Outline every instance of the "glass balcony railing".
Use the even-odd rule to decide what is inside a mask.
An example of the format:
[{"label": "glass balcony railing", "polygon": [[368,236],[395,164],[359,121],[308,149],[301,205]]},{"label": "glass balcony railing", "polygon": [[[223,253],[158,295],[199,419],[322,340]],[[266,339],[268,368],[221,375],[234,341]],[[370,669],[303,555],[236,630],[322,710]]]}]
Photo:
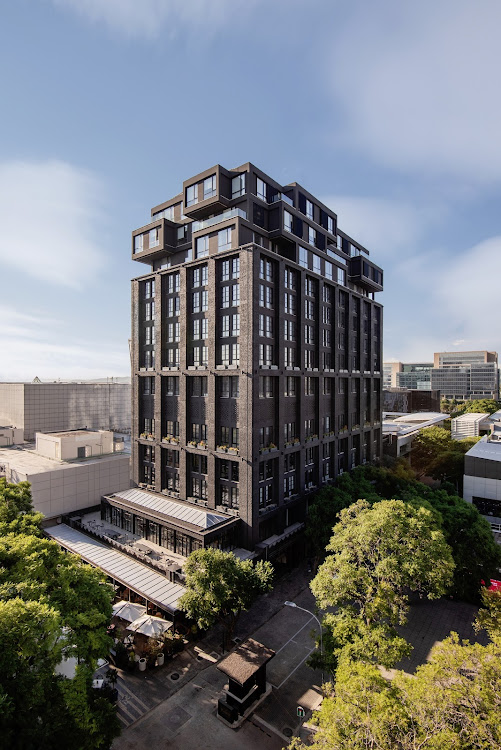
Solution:
[{"label": "glass balcony railing", "polygon": [[203,220],[193,222],[192,227],[192,232],[196,232],[201,230],[218,224],[228,219],[236,217],[247,219],[247,215],[245,211],[239,208],[235,207],[213,217]]},{"label": "glass balcony railing", "polygon": [[282,201],[286,203],[292,207],[295,207],[291,198],[284,194],[279,192],[271,198],[268,202],[270,203],[274,203],[280,201]]}]

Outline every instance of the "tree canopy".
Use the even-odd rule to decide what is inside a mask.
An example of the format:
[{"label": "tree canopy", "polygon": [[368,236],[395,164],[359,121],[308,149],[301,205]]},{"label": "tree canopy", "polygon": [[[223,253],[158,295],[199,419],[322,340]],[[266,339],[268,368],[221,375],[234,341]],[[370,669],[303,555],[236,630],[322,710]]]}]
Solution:
[{"label": "tree canopy", "polygon": [[450,486],[439,489],[433,489],[410,478],[408,472],[399,468],[397,473],[384,468],[365,466],[343,474],[334,484],[324,488],[318,493],[310,507],[307,523],[306,534],[313,551],[318,557],[322,558],[333,528],[338,521],[338,512],[362,497],[372,505],[384,498],[396,498],[416,506],[422,506],[435,510],[437,522],[444,533],[445,539],[451,548],[455,565],[451,593],[456,597],[468,601],[479,602],[481,583],[498,577],[498,569],[501,565],[501,549],[493,537],[490,525],[480,514],[475,506],[458,497]]},{"label": "tree canopy", "polygon": [[[107,657],[111,641],[106,632],[111,616],[112,588],[106,584],[101,572],[84,565],[76,556],[65,553],[56,543],[45,538],[41,529],[42,514],[32,512],[29,484],[12,485],[0,479],[0,704],[4,708],[0,714],[0,730],[7,747],[43,750],[56,747],[80,750],[109,747],[113,738],[120,732],[114,708],[90,687],[98,658]],[[56,675],[54,671],[61,659],[75,656],[79,661],[74,678],[70,680]]]},{"label": "tree canopy", "polygon": [[448,480],[455,484],[458,491],[462,490],[464,469],[464,455],[481,438],[477,437],[471,437],[460,440],[453,440],[450,431],[442,427],[430,427],[421,431],[413,441],[411,452],[411,465],[419,477],[428,476],[441,481]]},{"label": "tree canopy", "polygon": [[226,645],[230,643],[238,617],[242,610],[246,610],[257,596],[270,590],[274,567],[268,562],[258,562],[255,566],[250,560],[240,561],[234,554],[211,548],[193,551],[188,558],[184,568],[186,576],[186,591],[179,601],[179,608],[202,629],[208,628],[218,621],[224,627]]},{"label": "tree canopy", "polygon": [[[370,747],[392,750],[499,750],[501,746],[501,633],[500,628],[501,594],[488,592],[483,597],[485,608],[479,615],[479,627],[486,625],[492,642],[485,646],[463,642],[454,634],[433,648],[428,662],[417,669],[415,677],[398,671],[392,680],[387,680],[374,664],[347,660],[340,664],[334,685],[323,686],[328,694],[314,718],[318,730],[308,750],[365,750]],[[290,750],[307,750],[297,738],[290,745]]]},{"label": "tree canopy", "polygon": [[501,409],[501,401],[485,398],[483,399],[479,399],[460,402],[453,400],[449,401],[445,399],[441,401],[441,411],[449,413],[453,418],[465,413],[485,413],[492,414],[500,409]]},{"label": "tree canopy", "polygon": [[332,607],[336,608],[335,614],[324,615],[324,625],[328,631],[335,658],[346,657],[362,659],[391,667],[409,652],[410,647],[398,633],[395,626],[405,624],[408,607],[408,592],[414,591],[433,599],[444,595],[451,582],[454,565],[451,552],[438,526],[435,514],[427,508],[413,506],[398,500],[382,500],[371,507],[365,500],[360,500],[341,512],[327,549],[330,553],[310,585],[318,605],[323,610]]}]

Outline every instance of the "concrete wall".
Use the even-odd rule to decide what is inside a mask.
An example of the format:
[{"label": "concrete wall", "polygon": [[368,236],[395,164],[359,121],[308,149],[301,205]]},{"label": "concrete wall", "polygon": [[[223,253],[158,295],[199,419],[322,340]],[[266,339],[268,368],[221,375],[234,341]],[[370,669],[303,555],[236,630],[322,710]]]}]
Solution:
[{"label": "concrete wall", "polygon": [[70,465],[66,468],[62,468],[37,474],[22,475],[13,471],[9,481],[29,481],[32,486],[32,494],[34,509],[42,513],[49,518],[69,512],[86,508],[100,503],[101,496],[130,486],[129,471],[129,455],[112,456],[80,465]]},{"label": "concrete wall", "polygon": [[52,432],[83,428],[113,430],[117,432],[131,432],[131,385],[122,383],[102,384],[59,383],[24,384],[20,383],[0,383],[0,425],[13,425],[24,429],[25,440],[33,440],[36,432]]},{"label": "concrete wall", "polygon": [[71,460],[79,458],[79,448],[85,448],[85,458],[104,455],[112,454],[114,449],[113,440],[113,432],[109,431],[89,432],[82,432],[78,431],[73,434],[62,435],[55,435],[39,433],[36,434],[36,452],[47,457],[62,460]]},{"label": "concrete wall", "polygon": [[0,425],[10,426],[11,425],[22,429],[24,426],[24,384],[20,383],[0,383]]},{"label": "concrete wall", "polygon": [[0,428],[0,447],[6,447],[12,445],[16,445],[24,443],[23,430],[19,428],[13,427]]}]

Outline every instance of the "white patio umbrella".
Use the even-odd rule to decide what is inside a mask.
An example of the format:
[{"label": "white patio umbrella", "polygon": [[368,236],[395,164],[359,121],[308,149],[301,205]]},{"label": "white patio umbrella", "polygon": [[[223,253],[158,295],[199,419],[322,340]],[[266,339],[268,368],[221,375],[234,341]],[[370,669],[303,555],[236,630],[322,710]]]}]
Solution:
[{"label": "white patio umbrella", "polygon": [[116,616],[130,623],[136,620],[146,613],[146,606],[126,601],[121,601],[113,605],[112,612],[113,616]]},{"label": "white patio umbrella", "polygon": [[160,636],[165,632],[172,627],[172,623],[164,620],[161,618],[144,614],[130,624],[126,629],[132,632],[140,633],[149,637],[156,637]]}]

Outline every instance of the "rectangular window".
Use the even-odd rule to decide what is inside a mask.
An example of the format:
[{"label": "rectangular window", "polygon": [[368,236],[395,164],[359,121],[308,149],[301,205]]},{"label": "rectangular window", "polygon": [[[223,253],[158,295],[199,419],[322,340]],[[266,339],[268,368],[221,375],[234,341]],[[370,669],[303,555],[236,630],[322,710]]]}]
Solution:
[{"label": "rectangular window", "polygon": [[231,262],[232,266],[232,278],[234,279],[238,279],[240,275],[240,258],[238,257],[234,257]]},{"label": "rectangular window", "polygon": [[138,235],[134,237],[134,253],[141,252],[143,249],[143,235]]},{"label": "rectangular window", "polygon": [[240,285],[237,283],[232,286],[232,305],[235,306],[239,306],[240,304]]},{"label": "rectangular window", "polygon": [[309,325],[305,325],[304,330],[304,340],[305,344],[314,344],[314,330],[313,326]]},{"label": "rectangular window", "polygon": [[193,295],[192,312],[196,313],[200,312],[200,293],[196,291]]},{"label": "rectangular window", "polygon": [[239,197],[245,194],[245,180],[246,174],[242,173],[232,178],[232,199]]},{"label": "rectangular window", "polygon": [[193,339],[196,340],[200,339],[200,321],[201,320],[197,319],[193,321]]},{"label": "rectangular window", "polygon": [[209,255],[209,235],[205,235],[196,239],[196,248],[195,257],[200,258],[205,257]]},{"label": "rectangular window", "polygon": [[173,376],[168,376],[166,386],[166,395],[173,396],[179,396],[179,377]]},{"label": "rectangular window", "polygon": [[230,316],[225,314],[222,318],[221,336],[225,338],[230,336]]},{"label": "rectangular window", "polygon": [[231,227],[218,231],[218,252],[225,251],[231,249]]},{"label": "rectangular window", "polygon": [[316,273],[320,275],[321,273],[321,259],[317,255],[313,254],[313,271]]},{"label": "rectangular window", "polygon": [[315,284],[312,278],[306,277],[305,280],[305,295],[315,298]]},{"label": "rectangular window", "polygon": [[337,270],[337,280],[338,284],[345,285],[346,285],[346,272],[345,270],[338,267]]},{"label": "rectangular window", "polygon": [[203,185],[203,196],[204,200],[208,199],[216,195],[216,175],[212,175],[204,180]]},{"label": "rectangular window", "polygon": [[325,277],[330,280],[334,279],[333,278],[333,267],[332,263],[331,263],[327,261],[324,262],[325,268]]},{"label": "rectangular window", "polygon": [[307,199],[306,200],[306,215],[308,218],[313,220],[314,217],[313,212],[313,203]]},{"label": "rectangular window", "polygon": [[274,394],[274,385],[275,379],[269,376],[259,377],[259,398],[273,398]]},{"label": "rectangular window", "polygon": [[308,251],[300,245],[299,250],[299,263],[302,267],[307,268],[308,268]]},{"label": "rectangular window", "polygon": [[259,344],[259,364],[262,366],[271,366],[273,363],[273,346],[266,344]]},{"label": "rectangular window", "polygon": [[295,367],[295,349],[291,347],[284,347],[284,365],[286,369],[290,369]]},{"label": "rectangular window", "polygon": [[240,334],[240,314],[237,313],[232,315],[232,336],[239,336]]},{"label": "rectangular window", "polygon": [[203,265],[198,267],[193,270],[193,274],[192,283],[193,287],[205,286],[208,282],[208,269],[207,265]]},{"label": "rectangular window", "polygon": [[286,320],[284,322],[284,340],[289,341],[296,341],[295,328],[295,322]]},{"label": "rectangular window", "polygon": [[172,273],[174,274],[169,274],[168,279],[168,293],[171,294],[180,290],[180,273]]},{"label": "rectangular window", "polygon": [[186,192],[186,206],[190,206],[198,203],[198,185],[196,184],[187,187]]},{"label": "rectangular window", "polygon": [[224,281],[228,281],[230,278],[230,262],[229,260],[225,260],[222,264],[221,269],[221,280]]},{"label": "rectangular window", "polygon": [[293,232],[293,216],[289,212],[284,210],[284,230],[285,230],[291,233]]},{"label": "rectangular window", "polygon": [[155,281],[154,279],[152,280],[146,281],[144,287],[144,295],[145,299],[150,299],[155,297]]},{"label": "rectangular window", "polygon": [[295,272],[291,269],[287,269],[286,267],[285,272],[285,288],[292,290],[296,290],[296,281]]},{"label": "rectangular window", "polygon": [[296,299],[295,295],[289,293],[285,293],[285,304],[284,309],[286,314],[295,315],[296,313]]},{"label": "rectangular window", "polygon": [[159,235],[159,228],[155,228],[149,231],[149,247],[150,249],[159,245],[160,244]]},{"label": "rectangular window", "polygon": [[327,219],[327,229],[330,234],[334,234],[334,221],[332,217],[328,216]]},{"label": "rectangular window", "polygon": [[308,241],[310,245],[315,246],[316,244],[316,231],[312,227],[308,227]]},{"label": "rectangular window", "polygon": [[228,286],[224,286],[221,288],[222,304],[222,308],[226,308],[230,306],[230,287]]},{"label": "rectangular window", "polygon": [[265,182],[257,176],[257,197],[264,201],[268,200],[267,199],[267,186]]},{"label": "rectangular window", "polygon": [[147,302],[145,305],[145,320],[147,321],[154,320],[155,312],[155,303],[156,302],[152,301],[151,302]]},{"label": "rectangular window", "polygon": [[315,307],[313,302],[309,300],[305,300],[305,316],[307,319],[314,320],[315,318]]},{"label": "rectangular window", "polygon": [[296,384],[297,378],[288,376],[285,379],[285,385],[284,396],[296,397]]}]

